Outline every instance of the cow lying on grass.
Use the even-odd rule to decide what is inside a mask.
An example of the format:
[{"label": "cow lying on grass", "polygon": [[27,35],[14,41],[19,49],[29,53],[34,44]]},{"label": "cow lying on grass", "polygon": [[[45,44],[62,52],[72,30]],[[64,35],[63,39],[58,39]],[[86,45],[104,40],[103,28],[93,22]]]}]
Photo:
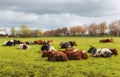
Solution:
[{"label": "cow lying on grass", "polygon": [[47,44],[51,42],[52,44],[53,40],[36,40],[32,43],[34,44],[38,44],[42,45]]},{"label": "cow lying on grass", "polygon": [[41,50],[43,54],[44,51],[50,51],[48,52],[56,51],[56,50],[52,45],[52,43],[45,43],[45,44],[41,46]]},{"label": "cow lying on grass", "polygon": [[30,49],[30,46],[26,44],[19,44],[18,48],[21,49]]},{"label": "cow lying on grass", "polygon": [[60,44],[61,48],[73,48],[73,46],[77,46],[77,43],[74,41],[69,41],[67,42],[61,42]]},{"label": "cow lying on grass", "polygon": [[2,45],[3,46],[15,46],[16,44],[20,44],[20,41],[18,40],[7,40],[9,41],[5,41]]},{"label": "cow lying on grass", "polygon": [[110,57],[113,55],[118,55],[118,53],[116,49],[101,48],[97,49],[94,47],[92,45],[90,49],[89,47],[88,53],[92,53],[92,56],[95,57],[107,57],[105,58]]},{"label": "cow lying on grass", "polygon": [[88,57],[87,53],[84,52],[86,51],[73,49],[72,50],[68,49],[65,50],[51,51],[52,52],[48,51],[44,51],[42,55],[42,57],[48,57],[48,60],[51,61],[67,61],[68,59],[71,60],[78,60],[87,59]]},{"label": "cow lying on grass", "polygon": [[113,39],[102,39],[98,42],[104,43],[108,43],[113,42]]},{"label": "cow lying on grass", "polygon": [[48,59],[48,61],[67,61],[68,59],[65,53],[57,51],[51,51],[53,52],[45,51],[44,51],[42,55],[42,57],[47,57]]},{"label": "cow lying on grass", "polygon": [[87,52],[86,54],[84,50],[80,50],[72,49],[73,50],[66,49],[66,51],[65,52],[69,60],[76,60],[87,59],[88,57]]}]

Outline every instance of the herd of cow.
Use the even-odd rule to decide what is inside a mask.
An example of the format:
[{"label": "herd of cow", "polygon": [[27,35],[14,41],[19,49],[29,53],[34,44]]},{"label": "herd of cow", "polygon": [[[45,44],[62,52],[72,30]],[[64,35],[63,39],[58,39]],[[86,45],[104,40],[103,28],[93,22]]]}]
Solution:
[{"label": "herd of cow", "polygon": [[[18,44],[18,48],[23,49],[30,49],[30,46],[28,45],[33,44],[37,44],[42,45],[40,49],[40,50],[42,54],[41,58],[42,56],[43,58],[46,57],[48,58],[48,61],[60,61],[75,60],[79,60],[86,59],[88,58],[88,54],[83,50],[75,49],[72,47],[77,46],[77,43],[75,41],[61,42],[60,45],[61,48],[64,48],[64,51],[63,49],[61,50],[57,50],[52,46],[53,40],[46,40],[48,41],[42,40],[36,40],[32,42],[23,42],[19,40],[10,40],[6,41],[1,45],[6,46],[14,46]],[[116,49],[115,48],[111,49],[107,48],[98,48],[98,49],[90,45],[90,48],[88,49],[88,53],[91,53],[93,57],[106,57],[104,58],[111,57],[113,55],[118,55],[118,53]],[[113,39],[103,39],[99,41],[105,43],[109,42],[113,42]]]}]

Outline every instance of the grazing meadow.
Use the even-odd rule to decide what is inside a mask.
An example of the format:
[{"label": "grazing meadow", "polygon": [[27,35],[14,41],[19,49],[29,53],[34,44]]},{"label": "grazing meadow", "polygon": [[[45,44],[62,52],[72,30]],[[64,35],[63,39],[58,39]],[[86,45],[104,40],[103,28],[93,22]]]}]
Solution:
[{"label": "grazing meadow", "polygon": [[[37,38],[38,37],[34,38],[0,38],[0,77],[120,77],[120,53],[120,37],[41,37]],[[57,50],[61,50],[60,45],[59,47],[60,42],[69,41],[76,41],[78,45],[73,48],[85,50],[87,52],[87,51],[90,47],[90,45],[94,46],[97,48],[115,48],[118,50],[118,54],[117,56],[113,55],[112,57],[108,58],[99,58],[91,57],[93,56],[89,53],[87,53],[88,55],[89,56],[87,60],[70,60],[63,62],[53,62],[47,61],[47,58],[42,58],[41,55],[42,55],[40,49],[41,45],[30,45],[31,47],[31,49],[26,50],[18,49],[18,45],[14,46],[2,46],[2,43],[7,40],[12,40],[10,39],[14,39],[22,41],[27,41],[31,42],[35,40],[53,40],[53,45]],[[99,40],[104,38],[113,38],[114,42],[112,43],[100,43]]]}]

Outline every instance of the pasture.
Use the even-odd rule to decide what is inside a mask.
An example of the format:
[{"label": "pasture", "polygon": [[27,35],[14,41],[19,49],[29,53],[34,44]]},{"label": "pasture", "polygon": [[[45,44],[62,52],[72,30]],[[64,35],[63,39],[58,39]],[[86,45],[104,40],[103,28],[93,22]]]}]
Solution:
[{"label": "pasture", "polygon": [[[120,37],[111,37],[115,40],[114,41],[113,43],[99,43],[99,40],[103,38],[112,38],[110,37],[41,37],[39,38],[0,38],[0,77],[120,77],[120,41]],[[32,48],[28,50],[24,50],[18,49],[18,46],[2,46],[2,43],[7,40],[11,40],[9,39],[15,39],[23,41],[32,41],[41,39],[42,40],[53,40],[53,46],[58,50],[60,50],[60,45],[59,47],[60,42],[65,41],[76,41],[78,45],[78,46],[74,47],[77,49],[81,49],[86,51],[90,48],[89,45],[92,45],[96,47],[97,48],[116,48],[118,51],[118,55],[116,56],[113,55],[112,57],[108,58],[96,58],[92,57],[90,53],[88,53],[89,56],[87,60],[69,60],[65,62],[51,62],[47,61],[47,58],[41,58],[41,54],[40,49],[41,45],[30,45],[31,47]]]}]

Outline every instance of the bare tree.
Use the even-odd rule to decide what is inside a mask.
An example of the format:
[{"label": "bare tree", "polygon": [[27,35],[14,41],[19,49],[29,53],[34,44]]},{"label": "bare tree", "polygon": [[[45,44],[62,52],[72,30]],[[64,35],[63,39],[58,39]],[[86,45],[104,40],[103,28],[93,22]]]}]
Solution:
[{"label": "bare tree", "polygon": [[75,27],[71,27],[70,30],[70,34],[73,36],[80,35],[81,33],[81,26],[73,26]]},{"label": "bare tree", "polygon": [[68,34],[68,29],[69,28],[65,27],[63,28],[62,28],[60,32],[61,32],[61,36],[67,36]]},{"label": "bare tree", "polygon": [[61,29],[60,28],[56,29],[55,37],[56,36],[60,36],[61,32]]},{"label": "bare tree", "polygon": [[86,25],[82,25],[84,26],[81,26],[81,31],[80,29],[81,35],[81,36],[85,35],[86,31]]},{"label": "bare tree", "polygon": [[98,34],[100,35],[104,35],[106,31],[107,28],[106,23],[107,22],[102,22],[96,27],[98,27],[97,31],[98,29]]},{"label": "bare tree", "polygon": [[75,33],[74,27],[70,27],[69,31],[71,36],[74,36],[76,32]]},{"label": "bare tree", "polygon": [[97,24],[93,23],[89,25],[87,29],[88,30],[88,34],[91,36],[96,36],[97,34]]},{"label": "bare tree", "polygon": [[50,36],[50,31],[46,31],[42,34],[45,36]]},{"label": "bare tree", "polygon": [[111,35],[115,35],[119,36],[120,34],[120,20],[116,21],[114,21],[110,24],[109,25],[109,32]]}]

